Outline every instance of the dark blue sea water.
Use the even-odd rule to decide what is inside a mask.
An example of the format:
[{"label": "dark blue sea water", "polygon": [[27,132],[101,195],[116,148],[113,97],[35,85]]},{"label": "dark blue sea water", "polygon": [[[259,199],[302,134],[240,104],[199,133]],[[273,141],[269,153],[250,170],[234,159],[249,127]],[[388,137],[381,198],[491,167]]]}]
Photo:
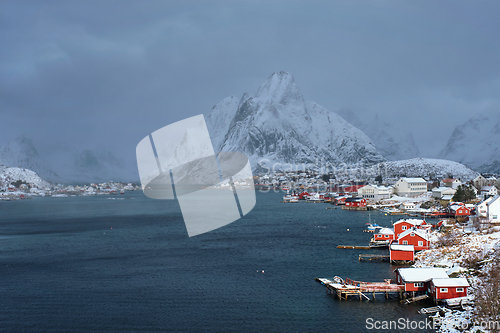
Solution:
[{"label": "dark blue sea water", "polygon": [[[341,301],[325,292],[325,287],[315,281],[315,277],[332,277],[336,275],[359,280],[376,281],[394,277],[392,271],[395,267],[385,263],[358,262],[358,254],[367,251],[336,249],[337,244],[366,245],[371,235],[362,231],[369,219],[382,225],[390,225],[390,218],[378,212],[354,212],[327,208],[328,204],[280,204],[283,193],[257,193],[257,205],[250,213],[234,223],[209,233],[189,238],[177,202],[147,199],[141,192],[130,192],[111,201],[109,196],[46,198],[0,203],[0,331],[11,332],[364,332],[367,318],[389,321],[401,318],[423,322],[426,317],[415,313],[422,305],[401,305],[397,299],[386,300],[381,296],[375,301]],[[384,250],[370,250],[382,254]]]}]

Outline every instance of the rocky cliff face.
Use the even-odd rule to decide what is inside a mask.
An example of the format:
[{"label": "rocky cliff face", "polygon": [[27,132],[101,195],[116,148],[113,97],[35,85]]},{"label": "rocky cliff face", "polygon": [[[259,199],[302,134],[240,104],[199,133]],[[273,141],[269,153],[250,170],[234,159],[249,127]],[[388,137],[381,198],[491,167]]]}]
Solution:
[{"label": "rocky cliff face", "polygon": [[237,151],[249,156],[253,170],[263,164],[286,168],[285,164],[309,164],[330,162],[333,166],[343,163],[369,165],[384,161],[383,157],[365,134],[338,115],[313,102],[306,102],[292,75],[285,72],[278,72],[271,75],[259,88],[254,96],[245,94],[241,99],[229,97],[218,103],[206,117],[206,122],[216,151]]}]

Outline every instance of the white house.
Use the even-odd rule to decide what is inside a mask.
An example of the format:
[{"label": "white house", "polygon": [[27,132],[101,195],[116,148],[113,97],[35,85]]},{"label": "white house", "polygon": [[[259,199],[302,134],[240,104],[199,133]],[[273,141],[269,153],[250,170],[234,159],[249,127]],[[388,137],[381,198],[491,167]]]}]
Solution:
[{"label": "white house", "polygon": [[376,185],[369,184],[367,185],[362,187],[358,189],[358,196],[366,199],[367,200],[374,201],[378,201],[384,199],[388,199],[392,193],[392,189],[388,187]]},{"label": "white house", "polygon": [[443,187],[436,187],[432,189],[432,197],[436,198],[437,199],[441,199],[443,196],[448,195],[454,195],[456,191],[457,190],[450,187],[441,186]]},{"label": "white house", "polygon": [[445,178],[447,179],[442,179],[440,182],[440,186],[443,187],[445,186],[448,187],[455,189],[457,189],[460,184],[461,186],[462,182],[460,180],[452,178]]},{"label": "white house", "polygon": [[495,195],[484,200],[477,205],[476,206],[476,213],[478,217],[485,219],[490,222],[496,223],[500,222],[500,195]]},{"label": "white house", "polygon": [[394,186],[396,193],[400,196],[414,197],[422,194],[427,192],[427,185],[426,181],[422,178],[409,178],[403,177],[398,180]]},{"label": "white house", "polygon": [[498,194],[498,191],[496,187],[494,186],[485,186],[481,188],[481,193],[480,191],[481,196],[485,197],[486,196],[494,196]]}]

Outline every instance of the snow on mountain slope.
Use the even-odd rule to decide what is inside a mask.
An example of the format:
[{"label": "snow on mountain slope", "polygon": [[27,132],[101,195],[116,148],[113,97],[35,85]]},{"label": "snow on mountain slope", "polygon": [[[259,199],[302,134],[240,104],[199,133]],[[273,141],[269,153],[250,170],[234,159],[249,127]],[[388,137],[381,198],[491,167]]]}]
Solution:
[{"label": "snow on mountain slope", "polygon": [[[313,102],[305,102],[301,92],[292,75],[285,72],[279,72],[271,75],[259,88],[253,97],[245,94],[236,106],[234,97],[225,100],[215,106],[205,120],[212,139],[215,151],[234,151],[244,153],[248,156],[254,170],[262,163],[271,166],[276,163],[285,168],[285,164],[309,164],[323,161],[336,165],[343,163],[370,165],[384,160],[367,136],[335,113],[327,110]],[[217,119],[224,119],[223,123]]]},{"label": "snow on mountain slope", "polygon": [[384,157],[389,160],[400,160],[418,157],[420,153],[411,131],[405,128],[398,127],[386,121],[381,121],[377,114],[370,120],[366,119],[365,121],[360,120],[355,111],[346,109],[338,111],[338,114],[365,133],[372,141],[375,146]]},{"label": "snow on mountain slope", "polygon": [[32,185],[40,189],[44,189],[52,186],[50,183],[44,180],[33,171],[26,169],[19,168],[13,167],[0,166],[0,188],[6,187],[10,185],[19,180]]},{"label": "snow on mountain slope", "polygon": [[23,168],[36,171],[42,178],[53,181],[60,181],[60,179],[41,158],[31,139],[22,134],[21,136],[9,141],[6,145],[0,148],[0,163],[6,166]]},{"label": "snow on mountain slope", "polygon": [[81,150],[63,143],[54,148],[43,156],[47,163],[57,174],[64,183],[82,184],[84,183],[110,181],[133,181],[139,179],[138,173],[135,165],[128,165],[121,159],[116,157],[112,152],[100,147],[93,149],[87,149]]},{"label": "snow on mountain slope", "polygon": [[481,172],[500,173],[500,114],[485,115],[479,114],[470,119],[462,125],[456,127],[446,145],[440,153],[441,157],[459,162]]},{"label": "snow on mountain slope", "polygon": [[398,178],[403,176],[407,177],[438,176],[440,175],[446,177],[451,176],[455,178],[459,178],[462,182],[472,180],[480,174],[475,171],[462,164],[452,161],[440,159],[417,158],[405,160],[384,162],[374,166],[374,170],[382,170],[383,177]]}]

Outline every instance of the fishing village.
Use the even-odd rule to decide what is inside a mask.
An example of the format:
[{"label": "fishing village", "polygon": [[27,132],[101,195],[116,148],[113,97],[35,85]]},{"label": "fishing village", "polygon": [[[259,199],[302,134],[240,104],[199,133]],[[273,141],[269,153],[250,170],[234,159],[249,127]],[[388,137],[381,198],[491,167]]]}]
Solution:
[{"label": "fishing village", "polygon": [[[500,241],[500,196],[498,192],[500,181],[493,176],[480,176],[463,182],[456,178],[403,177],[396,179],[389,179],[382,183],[381,179],[345,182],[340,184],[327,177],[303,173],[291,175],[279,174],[258,180],[265,183],[257,185],[266,190],[280,190],[284,193],[282,204],[296,204],[317,203],[323,209],[335,209],[350,210],[354,215],[358,211],[377,211],[386,216],[394,216],[391,225],[383,226],[369,220],[363,231],[372,235],[368,244],[344,244],[337,244],[337,248],[347,251],[360,250],[358,260],[364,262],[388,262],[394,274],[380,281],[358,281],[355,276],[343,277],[341,271],[332,277],[315,277],[316,281],[326,288],[326,292],[339,300],[377,301],[377,297],[397,300],[404,304],[420,304],[422,308],[418,312],[439,320],[442,330],[459,328],[486,329],[477,322],[477,318],[494,318],[500,311],[499,305]],[[377,248],[377,254],[365,252]]]}]

